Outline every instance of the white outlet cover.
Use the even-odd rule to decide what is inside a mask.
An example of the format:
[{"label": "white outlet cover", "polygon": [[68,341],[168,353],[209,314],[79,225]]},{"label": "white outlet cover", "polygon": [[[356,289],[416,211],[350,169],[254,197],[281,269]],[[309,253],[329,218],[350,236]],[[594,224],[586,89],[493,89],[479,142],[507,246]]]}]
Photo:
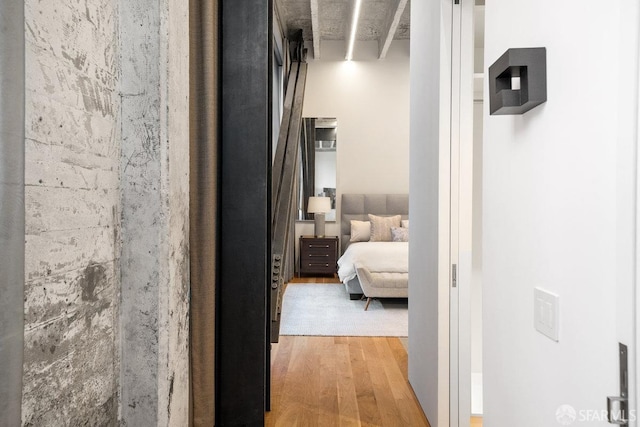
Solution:
[{"label": "white outlet cover", "polygon": [[534,288],[534,323],[535,329],[544,335],[555,341],[559,341],[559,296],[555,294],[538,287]]}]

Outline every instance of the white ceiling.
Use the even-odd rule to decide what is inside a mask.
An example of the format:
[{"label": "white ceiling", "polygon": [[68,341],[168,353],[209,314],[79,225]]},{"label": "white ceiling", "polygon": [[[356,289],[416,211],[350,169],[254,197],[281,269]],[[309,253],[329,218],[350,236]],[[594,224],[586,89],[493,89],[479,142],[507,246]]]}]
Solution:
[{"label": "white ceiling", "polygon": [[[277,14],[285,35],[294,30],[301,29],[308,48],[315,58],[321,57],[320,46],[320,40],[347,40],[351,30],[352,12],[356,0],[275,0]],[[380,58],[384,58],[392,40],[405,40],[410,38],[410,0],[362,0],[360,15],[356,36],[357,41],[378,41]],[[481,47],[483,43],[484,23],[484,6],[485,0],[476,0],[476,5],[483,5],[476,8],[481,15],[481,19],[476,19],[476,47]]]},{"label": "white ceiling", "polygon": [[[293,30],[302,29],[304,39],[314,52],[316,58],[320,40],[347,40],[351,29],[352,13],[355,1],[351,0],[276,0],[276,9],[281,21],[285,34]],[[378,40],[383,58],[386,53],[386,49],[382,52],[384,45],[387,49],[392,39],[408,39],[410,31],[410,0],[362,0],[359,21],[355,40],[362,41]]]}]

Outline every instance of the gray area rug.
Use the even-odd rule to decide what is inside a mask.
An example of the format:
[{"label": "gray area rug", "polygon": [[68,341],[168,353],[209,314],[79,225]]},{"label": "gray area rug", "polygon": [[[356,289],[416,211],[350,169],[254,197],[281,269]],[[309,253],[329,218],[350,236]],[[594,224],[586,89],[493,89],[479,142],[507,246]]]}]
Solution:
[{"label": "gray area rug", "polygon": [[408,336],[408,312],[406,299],[394,299],[372,300],[368,310],[364,311],[366,301],[351,301],[347,292],[342,284],[295,283],[287,286],[284,296],[281,318],[281,335],[336,336]]}]

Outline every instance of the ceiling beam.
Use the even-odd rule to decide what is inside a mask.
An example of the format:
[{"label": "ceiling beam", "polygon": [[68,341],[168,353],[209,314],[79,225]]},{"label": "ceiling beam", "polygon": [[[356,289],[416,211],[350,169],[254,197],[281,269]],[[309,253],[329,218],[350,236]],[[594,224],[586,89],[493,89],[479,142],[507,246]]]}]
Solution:
[{"label": "ceiling beam", "polygon": [[312,31],[313,43],[313,55],[314,59],[319,60],[320,58],[320,41],[321,37],[319,19],[318,0],[310,0],[311,16]]},{"label": "ceiling beam", "polygon": [[394,37],[401,18],[408,1],[409,0],[394,0],[391,5],[391,8],[387,16],[387,21],[383,29],[385,30],[378,42],[379,44],[379,59],[385,59],[387,53]]}]

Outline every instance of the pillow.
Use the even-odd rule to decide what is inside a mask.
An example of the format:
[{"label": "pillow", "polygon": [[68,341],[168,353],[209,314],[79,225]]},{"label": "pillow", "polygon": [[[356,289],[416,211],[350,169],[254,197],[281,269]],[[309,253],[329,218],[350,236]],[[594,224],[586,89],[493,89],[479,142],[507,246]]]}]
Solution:
[{"label": "pillow", "polygon": [[370,240],[374,242],[377,241],[392,241],[391,227],[400,227],[401,221],[401,215],[397,215],[388,217],[383,217],[370,214],[368,216],[371,223],[371,233]]},{"label": "pillow", "polygon": [[369,221],[365,221],[351,220],[351,235],[350,242],[360,242],[369,241],[370,239],[371,225]]},{"label": "pillow", "polygon": [[405,228],[409,228],[409,221],[408,219],[406,220],[402,220],[401,223],[401,227]]},{"label": "pillow", "polygon": [[405,227],[393,227],[391,228],[392,240],[394,242],[408,242],[409,240],[409,229]]}]

